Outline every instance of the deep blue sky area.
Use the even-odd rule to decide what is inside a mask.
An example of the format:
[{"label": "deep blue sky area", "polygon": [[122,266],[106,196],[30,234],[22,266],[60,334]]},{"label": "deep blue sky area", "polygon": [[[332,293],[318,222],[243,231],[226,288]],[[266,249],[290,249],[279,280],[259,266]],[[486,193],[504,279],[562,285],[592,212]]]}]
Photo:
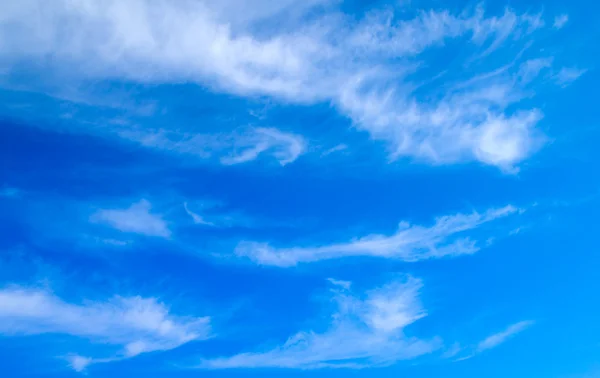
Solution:
[{"label": "deep blue sky area", "polygon": [[27,0],[0,3],[0,366],[7,377],[282,377],[600,378],[598,214],[600,210],[598,74],[600,31],[591,2],[530,1],[526,2],[309,0],[135,1]]}]

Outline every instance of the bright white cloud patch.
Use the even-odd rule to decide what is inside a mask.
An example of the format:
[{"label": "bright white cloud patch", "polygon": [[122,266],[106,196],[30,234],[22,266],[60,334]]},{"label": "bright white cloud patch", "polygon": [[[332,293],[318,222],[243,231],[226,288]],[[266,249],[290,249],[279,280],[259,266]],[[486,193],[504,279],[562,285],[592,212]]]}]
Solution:
[{"label": "bright white cloud patch", "polygon": [[401,221],[397,232],[392,235],[383,235],[373,234],[358,238],[349,242],[310,247],[274,248],[265,243],[245,242],[239,244],[236,250],[237,255],[248,257],[259,264],[280,266],[282,267],[291,266],[304,262],[308,262],[352,256],[368,256],[398,259],[406,261],[413,261],[474,253],[479,249],[474,241],[460,234],[477,227],[484,223],[513,214],[519,210],[512,206],[507,206],[502,208],[489,210],[484,213],[460,214],[449,216],[439,217],[431,227],[412,225]]},{"label": "bright white cloud patch", "polygon": [[0,333],[11,336],[45,334],[49,333],[66,334],[87,339],[98,344],[109,344],[119,346],[123,349],[115,358],[97,359],[74,355],[67,357],[71,365],[77,371],[84,370],[89,364],[117,359],[133,357],[142,353],[172,349],[191,341],[205,339],[209,336],[210,326],[209,317],[179,317],[171,314],[166,306],[154,298],[130,297],[115,297],[105,302],[87,301],[80,304],[66,302],[52,293],[44,290],[16,287],[0,289]]},{"label": "bright white cloud patch", "polygon": [[[455,13],[443,9],[425,10],[410,18],[402,18],[388,10],[372,10],[358,20],[340,12],[332,4],[324,14],[310,13],[311,7],[325,1],[295,2],[286,1],[276,6],[271,2],[257,1],[250,7],[241,2],[181,1],[148,1],[24,0],[0,4],[0,41],[7,64],[18,64],[21,60],[53,62],[70,67],[68,74],[88,78],[115,78],[154,83],[191,81],[241,95],[262,94],[293,103],[328,102],[374,138],[388,143],[392,158],[408,157],[436,164],[445,164],[476,160],[509,171],[539,148],[543,140],[535,125],[543,116],[537,108],[520,104],[525,84],[514,79],[518,73],[508,70],[493,75],[474,71],[473,77],[446,80],[443,72],[434,76],[435,88],[443,88],[442,95],[432,88],[425,96],[418,96],[415,91],[423,86],[413,75],[428,65],[421,63],[425,51],[443,49],[451,39],[473,53],[472,60],[483,60],[507,44],[520,42],[524,47],[545,24],[540,14],[516,13],[509,9],[498,15],[486,15],[482,7]],[[227,164],[248,161],[269,150],[283,164],[293,161],[304,149],[298,140],[269,129],[262,129],[247,139],[242,137],[240,150],[222,159]],[[133,138],[148,146],[201,154],[202,149],[192,133],[182,139],[139,133]],[[498,65],[513,64],[514,54],[505,54],[511,57]]]},{"label": "bright white cloud patch", "polygon": [[295,334],[281,345],[264,352],[244,353],[229,357],[202,361],[200,367],[213,369],[234,368],[268,367],[310,369],[325,368],[355,368],[390,365],[400,360],[412,359],[432,352],[440,347],[439,339],[423,340],[405,335],[405,328],[427,315],[418,298],[422,284],[420,280],[410,277],[405,281],[392,282],[381,288],[358,295],[354,295],[346,290],[335,291],[334,302],[338,304],[338,309],[331,317],[332,321],[327,330],[323,332],[306,331]]},{"label": "bright white cloud patch", "polygon": [[146,200],[142,200],[133,204],[129,208],[123,209],[106,209],[100,210],[93,214],[90,219],[94,222],[103,223],[123,232],[134,233],[150,236],[154,236],[166,238],[170,237],[171,233],[166,223],[159,214],[151,213],[151,204]]}]

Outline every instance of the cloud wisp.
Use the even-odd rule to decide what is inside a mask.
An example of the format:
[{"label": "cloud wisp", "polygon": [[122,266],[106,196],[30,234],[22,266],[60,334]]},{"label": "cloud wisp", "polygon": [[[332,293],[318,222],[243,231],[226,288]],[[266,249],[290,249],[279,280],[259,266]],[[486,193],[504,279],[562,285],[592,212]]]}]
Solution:
[{"label": "cloud wisp", "polygon": [[385,235],[373,234],[358,238],[349,242],[309,247],[275,248],[266,243],[248,242],[241,242],[236,249],[237,256],[246,257],[259,264],[287,267],[301,263],[355,256],[365,256],[396,259],[410,262],[427,259],[456,256],[475,253],[480,250],[475,241],[461,234],[467,231],[472,230],[483,224],[518,212],[517,208],[510,206],[489,210],[483,213],[461,214],[439,217],[432,226],[428,227],[401,222],[397,231],[391,235]]},{"label": "cloud wisp", "polygon": [[123,209],[102,209],[97,211],[90,217],[90,221],[107,225],[120,231],[124,232],[165,238],[169,238],[171,234],[167,224],[160,215],[151,212],[151,205],[149,201],[143,199],[138,202],[133,204],[129,208]]},{"label": "cloud wisp", "polygon": [[352,294],[344,285],[336,285],[332,301],[338,306],[337,311],[331,315],[331,323],[325,331],[321,332],[308,331],[295,334],[282,344],[264,352],[243,353],[229,357],[203,360],[198,367],[208,369],[250,368],[283,368],[306,369],[333,368],[361,368],[371,366],[387,366],[401,360],[413,359],[430,353],[438,349],[441,343],[437,338],[426,340],[405,336],[405,328],[427,315],[418,298],[422,283],[417,278],[409,278],[392,282],[380,288],[357,295]]},{"label": "cloud wisp", "polygon": [[[264,0],[252,3],[259,11],[249,11],[247,16],[240,16],[237,2],[184,1],[176,2],[139,0],[134,2],[108,1],[97,2],[24,0],[0,5],[0,36],[8,66],[24,61],[57,62],[79,69],[62,74],[88,79],[115,78],[145,83],[193,82],[242,96],[266,95],[287,103],[303,104],[330,103],[359,129],[365,131],[374,139],[386,142],[392,159],[406,157],[434,164],[449,164],[468,161],[476,161],[510,171],[539,148],[545,140],[535,126],[542,117],[540,109],[518,103],[525,89],[510,69],[492,76],[478,72],[472,77],[445,81],[444,75],[435,75],[444,96],[430,88],[426,96],[418,95],[425,88],[415,76],[428,65],[422,63],[424,51],[444,49],[448,41],[455,41],[481,61],[510,43],[526,46],[546,24],[541,14],[519,13],[510,9],[496,15],[487,15],[482,7],[470,8],[457,13],[442,9],[422,10],[411,18],[404,18],[390,10],[372,10],[357,19],[344,14],[332,3],[325,13],[310,12],[313,6],[322,5],[323,1],[312,1],[300,6],[287,2],[272,8]],[[305,149],[299,140],[274,129],[257,129],[248,142],[245,136],[235,140],[243,145],[241,150],[221,159],[226,165],[248,161],[269,150],[282,165],[294,160]],[[120,135],[150,147],[199,154],[207,150],[199,148],[206,137],[189,131],[172,137],[166,135],[176,129],[164,133],[131,131]],[[499,59],[500,66],[511,63],[515,56],[512,52]],[[278,23],[267,23],[277,17]],[[225,12],[228,7],[237,11]]]},{"label": "cloud wisp", "polygon": [[522,321],[511,325],[504,330],[495,334],[489,336],[485,339],[479,343],[476,349],[476,353],[480,353],[487,350],[494,348],[508,340],[510,338],[525,330],[535,323],[531,321]]},{"label": "cloud wisp", "polygon": [[201,215],[191,210],[190,209],[187,202],[184,202],[183,206],[186,213],[191,217],[194,224],[208,226],[213,226],[216,225],[212,222],[208,221]]},{"label": "cloud wisp", "polygon": [[0,290],[0,333],[8,336],[35,335],[52,333],[69,335],[86,339],[96,344],[117,346],[122,349],[114,357],[98,359],[70,354],[67,358],[74,369],[81,371],[93,363],[107,362],[118,359],[129,358],[148,352],[169,350],[191,341],[207,339],[210,334],[210,317],[182,317],[171,314],[166,306],[155,298],[129,297],[117,296],[107,301],[87,301],[80,304],[67,302],[47,290],[18,287],[8,287]]},{"label": "cloud wisp", "polygon": [[561,29],[567,24],[569,20],[569,16],[566,14],[561,14],[563,15],[556,16],[554,20],[553,27],[556,29]]},{"label": "cloud wisp", "polygon": [[[534,321],[526,320],[528,321],[521,321],[510,325],[504,330],[487,337],[476,345],[471,353],[465,356],[457,358],[455,361],[463,361],[471,358],[481,353],[494,348],[504,343],[510,339],[534,325]],[[449,358],[453,357],[459,354],[461,348],[453,349],[453,353],[445,357]]]},{"label": "cloud wisp", "polygon": [[230,133],[207,134],[189,133],[162,129],[154,130],[125,129],[118,132],[120,136],[143,146],[157,149],[168,152],[205,159],[216,157],[222,165],[235,165],[253,161],[263,156],[268,156],[273,158],[282,166],[293,162],[306,151],[307,142],[302,136],[281,131],[274,128],[257,127],[241,129]]}]

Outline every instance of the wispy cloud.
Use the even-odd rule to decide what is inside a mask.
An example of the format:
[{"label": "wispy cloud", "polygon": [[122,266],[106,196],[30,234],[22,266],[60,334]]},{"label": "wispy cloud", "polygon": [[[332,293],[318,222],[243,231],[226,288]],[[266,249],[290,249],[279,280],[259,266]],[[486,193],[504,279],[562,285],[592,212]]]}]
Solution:
[{"label": "wispy cloud", "polygon": [[[425,96],[416,96],[415,89],[419,84],[412,75],[427,65],[417,63],[426,49],[444,49],[448,40],[455,40],[481,60],[502,48],[506,41],[525,43],[545,24],[541,14],[518,13],[510,9],[496,15],[487,15],[481,6],[456,13],[441,9],[419,12],[413,18],[402,18],[390,10],[373,10],[358,19],[344,14],[332,5],[325,14],[316,15],[309,10],[322,1],[303,2],[301,7],[288,1],[276,7],[264,6],[268,2],[258,1],[252,6],[266,11],[248,11],[248,16],[240,16],[238,2],[183,1],[174,3],[149,1],[123,2],[114,0],[100,2],[27,0],[1,6],[1,36],[7,61],[16,64],[23,60],[64,63],[77,68],[67,74],[87,78],[107,77],[154,83],[192,81],[223,91],[244,95],[262,94],[293,103],[329,103],[375,139],[388,142],[391,158],[407,157],[436,164],[447,164],[474,160],[510,171],[539,148],[543,141],[536,127],[543,114],[535,107],[519,104],[522,88],[515,84],[514,73],[485,80],[442,96],[433,89]],[[245,162],[271,150],[282,165],[292,161],[304,150],[299,140],[269,129],[259,129],[240,150],[222,159],[225,164]],[[191,132],[182,138],[151,134],[121,135],[153,147],[197,153],[204,151]],[[278,16],[278,23],[264,22]],[[269,27],[255,28],[258,22]]]},{"label": "wispy cloud", "polygon": [[557,84],[561,86],[567,86],[575,81],[587,71],[585,69],[569,68],[564,67],[554,77]]},{"label": "wispy cloud", "polygon": [[301,136],[288,133],[284,133],[278,130],[270,128],[255,128],[252,133],[241,136],[235,139],[235,150],[228,156],[220,158],[222,163],[228,165],[243,163],[249,161],[255,160],[261,153],[268,152],[279,161],[280,165],[285,165],[294,161],[305,151],[305,141]]},{"label": "wispy cloud", "polygon": [[90,218],[91,222],[103,223],[123,232],[134,233],[150,236],[169,238],[171,234],[167,224],[160,215],[151,213],[151,204],[147,200],[143,199],[138,202],[133,204],[129,208],[123,209],[102,209],[93,214]]},{"label": "wispy cloud", "polygon": [[473,348],[461,348],[459,347],[451,349],[452,353],[447,356],[447,358],[451,358],[457,355],[464,350],[472,350],[468,354],[458,358],[454,361],[463,361],[471,358],[483,352],[496,347],[518,334],[531,327],[534,323],[533,321],[521,321],[509,326],[504,330],[489,336],[480,342]]},{"label": "wispy cloud", "polygon": [[206,220],[200,215],[190,210],[187,203],[184,203],[183,205],[186,212],[192,219],[195,224],[205,225],[208,226],[212,226],[215,224]]},{"label": "wispy cloud", "polygon": [[272,128],[248,128],[229,133],[208,134],[184,133],[179,131],[159,130],[127,129],[117,132],[120,136],[145,146],[175,153],[189,155],[204,159],[217,157],[223,165],[241,164],[255,160],[260,156],[270,156],[274,158],[283,166],[296,160],[306,150],[306,141],[299,135],[288,133]]},{"label": "wispy cloud", "polygon": [[553,27],[556,29],[560,29],[564,27],[567,23],[569,20],[569,16],[566,14],[561,14],[563,15],[556,16],[554,20]]},{"label": "wispy cloud", "polygon": [[334,153],[346,150],[349,148],[346,144],[339,144],[335,146],[328,149],[321,153],[321,157],[327,156]]},{"label": "wispy cloud", "polygon": [[431,352],[439,348],[440,342],[437,338],[425,340],[405,336],[404,328],[427,315],[418,298],[422,284],[420,280],[408,276],[406,280],[392,282],[383,287],[358,295],[353,295],[345,289],[334,292],[333,300],[339,308],[331,317],[331,323],[326,331],[322,333],[310,331],[300,332],[290,337],[285,343],[264,352],[250,352],[223,358],[203,360],[199,367],[211,369],[272,367],[281,368],[315,369],[322,368],[360,368],[368,366],[381,366],[390,365],[400,360],[413,359]]},{"label": "wispy cloud", "polygon": [[239,256],[245,256],[260,264],[285,267],[304,262],[308,262],[352,256],[367,256],[398,259],[406,261],[413,261],[474,253],[479,249],[474,241],[467,237],[461,236],[463,232],[474,229],[484,223],[516,213],[518,209],[512,206],[507,206],[502,208],[489,210],[484,213],[461,214],[439,217],[432,226],[428,227],[401,222],[398,231],[391,236],[373,234],[358,238],[349,242],[309,247],[274,248],[265,243],[243,242],[238,245],[236,252]]},{"label": "wispy cloud", "polygon": [[492,335],[488,337],[479,343],[476,349],[476,353],[480,353],[486,350],[491,349],[503,343],[508,340],[508,339],[525,330],[535,323],[531,321],[522,321],[511,325],[505,330]]},{"label": "wispy cloud", "polygon": [[528,83],[530,82],[538,76],[542,70],[552,67],[552,58],[536,58],[525,61],[521,64],[518,75],[521,82]]},{"label": "wispy cloud", "polygon": [[52,333],[66,334],[87,339],[98,344],[108,344],[122,347],[121,351],[113,357],[105,359],[97,359],[73,355],[67,358],[73,368],[80,371],[85,369],[90,363],[133,357],[146,352],[169,350],[191,341],[206,339],[210,331],[210,319],[206,317],[197,318],[191,317],[179,317],[171,314],[166,306],[155,298],[129,297],[115,297],[107,301],[87,301],[80,304],[67,302],[46,290],[18,287],[9,287],[0,290],[0,333],[10,336],[29,335]]},{"label": "wispy cloud", "polygon": [[349,281],[339,280],[331,278],[326,279],[333,285],[344,289],[346,290],[350,290],[352,283]]}]

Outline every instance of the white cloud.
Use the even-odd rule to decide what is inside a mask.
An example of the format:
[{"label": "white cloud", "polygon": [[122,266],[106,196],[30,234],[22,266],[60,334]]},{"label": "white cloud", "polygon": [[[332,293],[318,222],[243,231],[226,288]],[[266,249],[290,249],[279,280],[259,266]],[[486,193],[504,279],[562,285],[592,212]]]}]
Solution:
[{"label": "white cloud", "polygon": [[220,158],[222,163],[228,165],[243,163],[249,161],[255,160],[261,153],[268,151],[278,160],[281,165],[285,165],[294,161],[305,151],[305,144],[304,139],[300,136],[281,132],[278,130],[270,128],[255,128],[251,134],[246,134],[235,139],[235,151],[229,156]]},{"label": "white cloud", "polygon": [[161,216],[150,212],[152,206],[147,200],[143,199],[138,202],[133,204],[128,209],[102,209],[93,214],[90,218],[92,222],[103,223],[123,232],[134,233],[150,236],[154,236],[166,238],[170,237],[171,233],[166,223]]},{"label": "white cloud", "polygon": [[283,132],[273,128],[248,128],[231,133],[209,134],[184,133],[177,131],[161,130],[155,131],[126,129],[118,132],[120,136],[145,146],[176,153],[190,155],[205,159],[217,156],[222,164],[229,165],[244,163],[255,160],[262,155],[272,156],[283,166],[296,160],[306,150],[306,143],[303,137],[295,134]]},{"label": "white cloud", "polygon": [[335,146],[328,149],[321,153],[321,157],[327,156],[333,153],[343,151],[348,149],[348,146],[345,144],[339,144]]},{"label": "white cloud", "polygon": [[476,353],[480,353],[486,350],[491,349],[505,342],[510,338],[523,331],[530,327],[534,323],[531,321],[522,321],[511,325],[505,330],[492,335],[488,337],[479,343],[476,349]]},{"label": "white cloud", "polygon": [[563,15],[556,16],[554,20],[553,27],[556,29],[560,29],[564,27],[569,20],[569,18],[567,14],[561,14]]},{"label": "white cloud", "polygon": [[554,78],[557,84],[564,87],[572,83],[585,73],[586,71],[585,69],[581,69],[564,67],[554,76]]},{"label": "white cloud", "polygon": [[459,343],[455,343],[447,349],[441,356],[441,358],[445,359],[449,359],[454,357],[458,355],[462,350],[462,348]]},{"label": "white cloud", "polygon": [[454,163],[466,160],[475,160],[502,168],[506,171],[515,171],[514,165],[528,156],[542,144],[544,138],[534,127],[542,117],[541,112],[535,109],[520,111],[508,115],[503,112],[509,105],[515,103],[520,95],[510,85],[503,81],[492,84],[487,79],[484,85],[478,83],[456,93],[449,93],[437,104],[422,104],[413,99],[395,95],[395,91],[362,90],[363,84],[359,79],[353,87],[347,86],[341,98],[341,105],[360,128],[369,131],[373,138],[391,141],[392,157],[409,156],[436,164]]},{"label": "white cloud", "polygon": [[214,223],[207,221],[200,215],[190,210],[187,203],[184,203],[184,208],[186,212],[192,219],[195,224],[197,224],[209,226],[213,226],[215,224]]},{"label": "white cloud", "polygon": [[229,357],[201,361],[200,367],[209,369],[270,367],[307,369],[328,368],[355,368],[390,365],[400,360],[413,359],[431,352],[439,348],[440,342],[437,338],[426,340],[406,336],[404,330],[408,326],[427,315],[418,298],[419,291],[422,285],[420,280],[410,277],[405,281],[392,282],[381,288],[354,297],[345,290],[336,292],[333,300],[339,308],[331,317],[331,322],[325,332],[300,332],[290,337],[285,343],[264,352],[243,353]]},{"label": "white cloud", "polygon": [[333,285],[344,289],[346,290],[350,290],[351,286],[352,283],[349,281],[339,280],[331,278],[326,279]]},{"label": "white cloud", "polygon": [[539,75],[541,71],[552,66],[552,58],[536,58],[525,61],[521,64],[518,75],[521,82],[528,83],[535,79]]},{"label": "white cloud", "polygon": [[77,355],[71,355],[73,356],[68,356],[67,359],[69,362],[70,367],[74,370],[78,372],[82,372],[86,370],[88,366],[92,364],[93,363],[93,359],[88,357],[85,357]]},{"label": "white cloud", "polygon": [[[469,359],[483,352],[496,347],[505,342],[514,336],[531,327],[535,323],[532,321],[521,321],[507,327],[506,329],[502,331],[489,336],[477,344],[474,348],[470,348],[471,352],[461,357],[455,359],[456,362]],[[467,349],[459,347],[459,344],[455,344],[455,346],[446,352],[445,358],[451,358],[457,355]]]},{"label": "white cloud", "polygon": [[[323,5],[324,1],[296,2],[286,1],[274,6],[272,2],[258,1],[249,6],[242,2],[179,1],[175,2],[139,0],[123,2],[116,0],[98,2],[82,0],[24,0],[0,4],[0,41],[6,62],[17,65],[20,60],[54,62],[69,67],[69,74],[93,78],[119,78],[154,83],[191,81],[241,95],[264,94],[294,103],[329,102],[374,138],[388,142],[392,157],[404,156],[437,164],[445,164],[476,160],[509,171],[538,148],[543,140],[535,128],[542,115],[538,109],[518,104],[521,90],[510,75],[498,80],[485,80],[442,97],[431,91],[427,101],[413,92],[418,83],[409,75],[425,66],[418,61],[426,49],[443,49],[448,39],[458,40],[462,47],[475,49],[480,60],[500,49],[506,41],[528,40],[544,23],[540,15],[520,14],[508,9],[501,15],[487,16],[481,7],[454,14],[444,10],[422,11],[412,18],[401,19],[391,11],[372,11],[358,20],[343,14],[330,3],[325,13],[308,12],[314,5]],[[246,145],[223,161],[228,164],[247,161],[270,149],[282,164],[292,161],[304,150],[296,140],[263,130],[260,141]],[[138,137],[146,140],[145,144],[167,149],[202,150],[189,134],[181,143],[162,138],[148,142],[154,135]]]},{"label": "white cloud", "polygon": [[431,227],[411,225],[406,222],[401,222],[397,231],[391,236],[374,234],[355,239],[349,242],[310,247],[274,248],[265,243],[243,242],[238,245],[236,253],[241,256],[246,256],[260,264],[285,267],[304,262],[308,262],[352,256],[368,256],[398,259],[406,261],[414,261],[426,259],[475,253],[478,249],[474,241],[459,234],[474,229],[482,224],[518,212],[514,206],[507,206],[502,208],[489,210],[484,213],[461,214],[439,217]]},{"label": "white cloud", "polygon": [[88,301],[78,304],[67,302],[46,290],[17,287],[10,287],[0,290],[0,333],[8,336],[31,335],[53,333],[66,334],[87,339],[97,344],[108,344],[122,347],[122,351],[115,358],[97,359],[73,355],[66,358],[75,370],[82,371],[91,363],[106,362],[116,359],[129,358],[146,352],[169,350],[191,341],[206,339],[210,331],[209,318],[180,317],[170,314],[169,309],[155,298],[129,297],[115,297],[106,302]]}]

